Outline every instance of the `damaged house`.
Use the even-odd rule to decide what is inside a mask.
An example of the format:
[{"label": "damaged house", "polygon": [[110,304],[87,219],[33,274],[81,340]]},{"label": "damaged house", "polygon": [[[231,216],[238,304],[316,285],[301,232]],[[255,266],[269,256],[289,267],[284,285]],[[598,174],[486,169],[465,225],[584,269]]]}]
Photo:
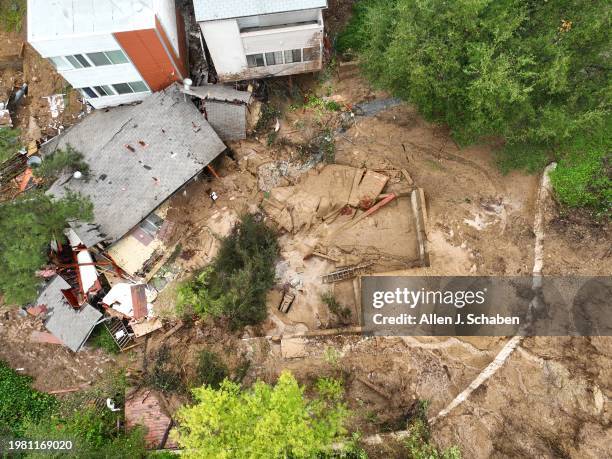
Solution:
[{"label": "damaged house", "polygon": [[199,24],[208,50],[220,81],[235,81],[320,71],[322,67],[322,57],[324,28],[322,11],[327,7],[327,0],[286,0],[282,1],[268,0],[193,0],[196,20]]},{"label": "damaged house", "polygon": [[169,231],[169,222],[165,221],[166,201],[178,190],[201,173],[226,147],[195,106],[183,95],[176,84],[152,95],[138,105],[119,107],[104,111],[96,111],[82,121],[42,147],[43,155],[48,155],[69,145],[81,153],[90,170],[87,176],[66,173],[53,184],[48,192],[56,197],[64,196],[68,191],[77,192],[89,198],[93,204],[93,223],[73,223],[72,228],[84,246],[104,253],[129,275],[137,275],[143,266],[159,248],[164,234]]},{"label": "damaged house", "polygon": [[66,81],[79,90],[84,98],[95,108],[109,107],[141,100],[151,93],[165,88],[174,82],[181,81],[188,76],[186,42],[183,18],[176,8],[174,0],[79,0],[27,0],[27,25],[28,41],[42,56],[50,61]]}]

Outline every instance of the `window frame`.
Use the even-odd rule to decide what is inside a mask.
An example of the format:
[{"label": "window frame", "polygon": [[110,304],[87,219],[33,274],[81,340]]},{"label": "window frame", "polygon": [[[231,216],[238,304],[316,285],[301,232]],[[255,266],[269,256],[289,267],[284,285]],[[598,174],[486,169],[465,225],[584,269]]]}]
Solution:
[{"label": "window frame", "polygon": [[[265,53],[255,53],[253,54],[246,55],[248,69],[249,68],[266,67],[265,60]],[[255,59],[255,65],[251,65],[249,62],[249,58],[251,58]],[[261,65],[258,65],[257,55],[258,56],[260,56],[261,60]]]},{"label": "window frame", "polygon": [[[86,56],[92,63],[95,67],[99,67],[104,66],[113,65],[112,62],[106,54],[105,52],[93,52],[91,53],[87,53]],[[91,55],[95,55],[96,60],[100,56],[106,59],[107,63],[101,63],[99,64],[95,62],[94,57]]]}]

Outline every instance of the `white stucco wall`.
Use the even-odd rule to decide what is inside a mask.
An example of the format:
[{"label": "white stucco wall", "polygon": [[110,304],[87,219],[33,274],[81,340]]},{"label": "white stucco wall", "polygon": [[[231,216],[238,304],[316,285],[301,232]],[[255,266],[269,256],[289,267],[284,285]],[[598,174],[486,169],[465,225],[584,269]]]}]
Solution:
[{"label": "white stucco wall", "polygon": [[218,74],[229,74],[238,73],[247,67],[246,57],[243,48],[240,33],[237,22],[234,18],[230,20],[216,21],[200,23],[201,28],[216,69]]},{"label": "white stucco wall", "polygon": [[172,45],[177,56],[180,54],[179,47],[179,38],[177,26],[176,9],[174,0],[154,0],[154,9],[158,18]]},{"label": "white stucco wall", "polygon": [[245,54],[252,54],[257,53],[288,50],[302,48],[311,47],[316,43],[320,43],[320,38],[323,30],[321,26],[315,25],[308,25],[304,26],[299,26],[261,31],[242,33],[242,43]]}]

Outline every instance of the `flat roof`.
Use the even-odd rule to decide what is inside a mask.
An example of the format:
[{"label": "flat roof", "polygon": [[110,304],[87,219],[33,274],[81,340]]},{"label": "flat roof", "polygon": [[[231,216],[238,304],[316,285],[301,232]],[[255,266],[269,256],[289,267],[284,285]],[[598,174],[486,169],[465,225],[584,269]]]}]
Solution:
[{"label": "flat roof", "polygon": [[292,11],[327,7],[327,0],[221,0],[193,0],[196,19],[197,22],[227,19],[241,17],[285,12]]},{"label": "flat roof", "polygon": [[149,28],[153,27],[155,23],[155,12],[156,0],[28,0],[27,4],[28,36],[28,41],[32,42],[77,36],[101,34]]},{"label": "flat roof", "polygon": [[102,241],[110,243],[117,241],[137,225],[182,186],[200,172],[226,148],[221,140],[193,103],[184,97],[175,84],[164,90],[150,95],[141,104],[94,111],[78,124],[70,128],[57,138],[43,146],[43,156],[50,154],[56,149],[71,146],[82,154],[90,169],[88,178],[76,179],[70,174],[59,177],[47,193],[61,198],[69,191],[77,192],[89,198],[93,204],[94,222],[90,224],[71,226],[86,246],[91,246]]}]

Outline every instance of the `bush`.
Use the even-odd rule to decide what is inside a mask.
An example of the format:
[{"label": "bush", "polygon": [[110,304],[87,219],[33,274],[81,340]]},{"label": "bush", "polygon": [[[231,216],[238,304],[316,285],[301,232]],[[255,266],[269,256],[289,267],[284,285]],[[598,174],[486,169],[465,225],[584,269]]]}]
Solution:
[{"label": "bush", "polygon": [[228,377],[229,373],[227,366],[220,359],[217,354],[205,349],[200,352],[198,356],[197,375],[197,381],[198,385],[205,385],[217,390],[223,380]]},{"label": "bush", "polygon": [[409,435],[406,441],[406,447],[408,454],[407,459],[461,459],[461,455],[460,450],[456,447],[451,447],[445,450],[441,451],[431,442],[431,438],[429,426],[426,416],[427,402],[420,401],[415,415],[408,424],[407,429]]},{"label": "bush", "polygon": [[171,357],[170,348],[164,344],[157,351],[154,356],[154,362],[153,367],[148,373],[146,377],[147,384],[152,387],[165,393],[179,392],[180,393],[185,392],[185,387],[179,374],[171,368]]},{"label": "bush", "polygon": [[0,164],[1,164],[14,156],[18,151],[21,146],[19,142],[19,136],[20,132],[16,129],[4,128],[0,128]]},{"label": "bush", "polygon": [[351,310],[339,303],[332,293],[326,292],[321,295],[321,300],[328,306],[329,310],[339,318],[342,322],[349,320],[351,316]]},{"label": "bush", "polygon": [[26,427],[25,437],[29,440],[37,441],[54,440],[69,440],[73,442],[72,450],[54,451],[37,451],[28,454],[28,458],[62,458],[66,457],[81,458],[107,458],[128,459],[144,457],[146,450],[144,438],[145,428],[139,427],[127,432],[117,426],[118,415],[104,408],[101,412],[91,408],[82,408],[62,416],[58,415],[46,418],[37,423],[30,422]]},{"label": "bush", "polygon": [[560,159],[556,169],[551,174],[551,181],[561,204],[571,208],[585,207],[591,209],[596,215],[609,217],[612,211],[612,157],[610,150],[612,143],[609,135],[602,131],[599,135],[591,136],[578,136],[572,143]]},{"label": "bush", "polygon": [[20,32],[22,29],[23,22],[26,12],[26,0],[0,0],[0,24],[5,31],[14,32]]},{"label": "bush", "polygon": [[177,414],[179,423],[178,440],[185,458],[233,457],[245,457],[278,458],[283,457],[304,458],[327,457],[325,453],[331,453],[333,444],[345,440],[346,430],[344,425],[349,413],[342,400],[343,390],[341,383],[335,380],[323,379],[318,382],[315,396],[309,399],[304,396],[304,390],[290,373],[283,372],[274,387],[259,381],[243,392],[238,384],[225,380],[217,391],[207,386],[194,389],[195,405],[181,408]]},{"label": "bush", "polygon": [[29,421],[36,422],[51,415],[57,411],[59,405],[56,398],[48,394],[37,391],[31,387],[32,381],[31,377],[19,374],[7,365],[4,361],[0,360],[0,433],[14,437],[22,436],[24,424]]},{"label": "bush", "polygon": [[118,354],[120,350],[116,342],[104,324],[100,324],[95,328],[90,337],[88,343],[93,347],[102,349],[109,353],[114,354]]},{"label": "bush", "polygon": [[274,285],[275,265],[279,250],[276,234],[254,215],[245,215],[233,229],[230,235],[222,240],[220,251],[210,267],[206,268],[191,280],[184,283],[178,288],[177,308],[180,313],[190,309],[200,316],[207,317],[225,317],[230,320],[230,325],[234,330],[247,325],[256,324],[264,320],[267,315],[265,298],[267,291]]},{"label": "bush", "polygon": [[58,149],[49,155],[44,157],[40,166],[34,170],[35,176],[50,180],[54,180],[60,175],[65,172],[70,173],[77,171],[81,172],[84,178],[87,179],[89,175],[89,165],[85,162],[82,154],[76,150],[70,145],[66,145],[65,149]]}]

